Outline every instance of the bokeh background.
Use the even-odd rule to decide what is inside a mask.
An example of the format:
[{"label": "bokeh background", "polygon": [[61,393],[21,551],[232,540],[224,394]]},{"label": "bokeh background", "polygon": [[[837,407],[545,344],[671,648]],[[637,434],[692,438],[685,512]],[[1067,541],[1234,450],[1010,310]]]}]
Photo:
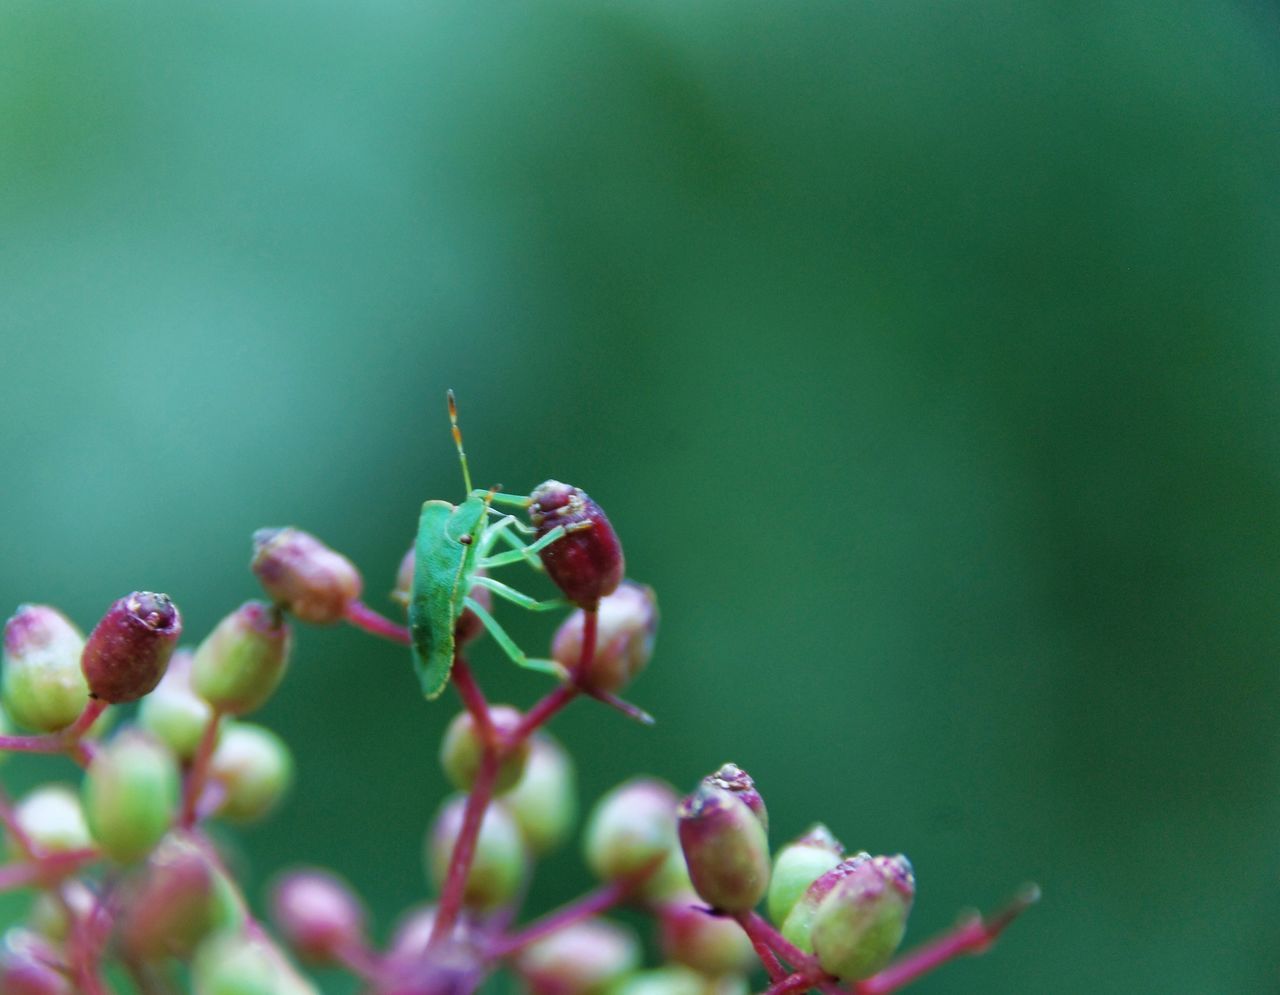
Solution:
[{"label": "bokeh background", "polygon": [[[1030,878],[1046,898],[990,956],[953,966],[920,992],[1280,991],[1280,624],[1278,40],[1275,9],[1265,4],[702,2],[51,4],[15,0],[0,7],[0,607],[51,601],[89,627],[113,598],[137,587],[171,592],[195,639],[257,588],[246,568],[251,530],[290,522],[314,531],[362,564],[376,605],[412,535],[420,500],[461,494],[442,396],[456,387],[476,477],[521,492],[549,475],[582,484],[605,506],[625,541],[631,575],[656,586],[664,609],[657,657],[630,694],[661,720],[649,731],[582,704],[555,725],[579,758],[585,800],[641,769],[686,785],[728,758],[750,768],[767,796],[777,843],[821,817],[850,845],[911,856],[921,884],[911,938],[943,929],[965,905],[993,906]],[[294,743],[301,773],[289,806],[240,838],[256,899],[272,869],[307,860],[341,868],[370,898],[380,930],[425,893],[419,839],[445,789],[434,751],[455,702],[422,703],[404,653],[348,630],[304,631],[285,690],[259,716]],[[589,883],[572,849],[540,870],[529,907],[546,909]],[[485,646],[476,663],[493,697],[527,704],[542,688]],[[73,770],[51,760],[4,767],[10,788]],[[521,640],[538,648],[550,624],[505,613]]]}]

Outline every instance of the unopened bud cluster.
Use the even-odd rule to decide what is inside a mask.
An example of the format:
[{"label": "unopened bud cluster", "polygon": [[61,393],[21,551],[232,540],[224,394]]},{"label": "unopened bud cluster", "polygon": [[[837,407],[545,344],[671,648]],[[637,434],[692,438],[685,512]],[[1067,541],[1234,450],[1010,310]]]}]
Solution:
[{"label": "unopened bud cluster", "polygon": [[[295,963],[349,971],[369,995],[469,995],[499,966],[511,970],[530,995],[746,995],[759,976],[757,907],[763,902],[795,969],[815,988],[864,979],[883,968],[900,943],[914,896],[914,877],[905,857],[846,854],[822,824],[770,856],[765,800],[746,770],[726,763],[684,796],[656,777],[632,777],[603,795],[582,820],[581,858],[600,888],[579,906],[524,926],[520,907],[538,860],[570,843],[580,810],[573,758],[542,724],[574,697],[595,697],[633,717],[644,715],[619,697],[652,658],[660,613],[653,589],[625,578],[621,542],[600,506],[576,487],[549,479],[527,499],[529,547],[489,557],[512,517],[489,529],[491,493],[461,533],[427,536],[402,560],[390,597],[404,609],[420,603],[438,606],[426,623],[450,638],[464,710],[438,724],[440,769],[456,793],[441,800],[422,837],[423,885],[438,897],[406,912],[383,950],[353,885],[324,868],[300,867],[277,876],[269,891],[270,924],[258,922],[205,825],[210,819],[247,824],[272,813],[294,778],[294,756],[277,733],[245,718],[262,709],[285,682],[294,645],[290,617],[317,626],[347,621],[404,643],[418,636],[362,604],[363,580],[354,563],[309,533],[288,526],[255,532],[251,564],[266,596],[227,613],[199,642],[179,648],[183,618],[168,595],[139,591],[116,600],[85,637],[71,620],[50,605],[21,605],[4,626],[0,747],[66,755],[85,768],[79,784],[43,784],[4,809],[11,871],[42,892],[25,922],[0,936],[0,995],[57,995],[102,990],[113,958],[146,990],[167,990],[179,964],[195,995],[314,995],[318,990]],[[487,630],[514,661],[556,675],[563,683],[530,709],[488,704],[460,653]],[[494,620],[495,596],[537,608],[568,608],[543,660],[524,657]],[[539,566],[565,599],[540,602],[489,577],[489,570],[523,559]],[[603,915],[621,904],[648,916],[661,964],[645,968],[645,944],[635,928]],[[448,598],[424,597],[420,586],[439,562],[441,583]],[[110,729],[119,705],[135,702],[137,711]]]}]

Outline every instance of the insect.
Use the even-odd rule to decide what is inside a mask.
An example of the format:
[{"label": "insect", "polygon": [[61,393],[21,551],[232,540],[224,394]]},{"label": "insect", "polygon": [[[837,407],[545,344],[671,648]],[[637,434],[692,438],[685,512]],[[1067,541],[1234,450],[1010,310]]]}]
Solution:
[{"label": "insect", "polygon": [[[542,570],[537,553],[568,534],[561,526],[528,543],[520,535],[534,535],[534,530],[511,514],[500,514],[493,508],[495,504],[527,508],[530,498],[473,489],[457,416],[456,399],[451,389],[448,393],[449,419],[462,470],[466,496],[458,506],[443,500],[428,500],[422,505],[415,545],[415,561],[409,608],[413,661],[426,698],[437,698],[448,684],[457,646],[457,624],[465,611],[471,611],[515,664],[564,678],[564,670],[556,661],[527,657],[487,610],[471,595],[475,587],[484,587],[494,595],[534,612],[568,608],[564,599],[537,600],[480,572],[522,561]],[[493,552],[499,542],[511,548],[501,552]]]}]

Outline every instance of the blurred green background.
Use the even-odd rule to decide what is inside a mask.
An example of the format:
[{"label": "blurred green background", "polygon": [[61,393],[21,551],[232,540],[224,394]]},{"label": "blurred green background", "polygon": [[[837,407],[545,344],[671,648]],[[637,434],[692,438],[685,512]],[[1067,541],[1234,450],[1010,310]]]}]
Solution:
[{"label": "blurred green background", "polygon": [[[28,600],[57,603],[88,628],[112,599],[137,587],[171,592],[194,640],[257,587],[246,568],[251,530],[291,522],[315,532],[362,564],[376,606],[412,536],[421,499],[461,495],[442,396],[456,387],[476,478],[522,492],[549,475],[582,484],[605,506],[625,541],[631,575],[656,586],[664,611],[657,658],[629,695],[660,717],[649,731],[582,704],[555,725],[580,758],[585,799],[641,769],[686,785],[728,758],[752,770],[768,799],[777,843],[821,817],[850,845],[911,856],[921,885],[910,936],[917,940],[1037,879],[1046,898],[990,956],[956,965],[918,987],[921,992],[1280,991],[1280,625],[1280,399],[1280,152],[1277,18],[1267,4],[702,2],[59,4],[14,0],[0,9],[0,459],[0,609]],[[257,896],[273,868],[312,860],[342,869],[370,898],[381,930],[424,893],[419,838],[444,789],[434,750],[455,702],[422,703],[404,653],[346,630],[304,630],[285,690],[259,716],[295,744],[301,776],[289,806],[242,837]],[[527,704],[542,688],[484,646],[475,661],[493,697]],[[547,908],[588,884],[572,850],[540,870],[529,908]],[[9,786],[72,773],[68,764],[7,764]],[[505,615],[531,648],[549,637],[548,621]]]}]

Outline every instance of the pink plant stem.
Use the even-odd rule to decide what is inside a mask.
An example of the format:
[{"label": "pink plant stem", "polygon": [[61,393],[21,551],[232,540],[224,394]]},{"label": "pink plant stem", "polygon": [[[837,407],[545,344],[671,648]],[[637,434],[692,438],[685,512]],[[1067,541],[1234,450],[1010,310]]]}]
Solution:
[{"label": "pink plant stem", "polygon": [[498,747],[498,739],[491,717],[488,703],[472,672],[466,659],[460,654],[456,654],[452,671],[452,679],[466,708],[471,715],[479,731],[482,743],[489,747]]},{"label": "pink plant stem", "polygon": [[465,805],[462,824],[452,852],[431,936],[428,945],[433,946],[452,934],[461,910],[466,882],[473,861],[476,843],[484,815],[492,796],[499,768],[498,755],[496,749],[485,749],[482,755],[480,766]]},{"label": "pink plant stem", "polygon": [[751,939],[754,945],[758,937],[780,957],[798,971],[806,974],[815,981],[827,977],[814,957],[800,950],[757,913],[752,910],[735,917]]},{"label": "pink plant stem", "polygon": [[581,675],[589,671],[593,664],[597,644],[598,612],[593,609],[583,611],[583,627],[581,649],[578,664],[571,675],[571,682],[560,685],[537,702],[524,716],[522,720],[507,738],[507,748],[511,748],[521,743],[582,692],[578,682]]},{"label": "pink plant stem", "polygon": [[796,972],[770,985],[763,995],[788,995],[793,992],[801,991],[811,987],[811,982],[808,976],[802,972]]},{"label": "pink plant stem", "polygon": [[960,923],[953,929],[909,952],[881,972],[857,984],[854,989],[857,995],[886,995],[910,984],[938,967],[959,956],[984,952],[1014,919],[1039,899],[1039,889],[1031,885],[1008,905],[985,921],[976,915]]},{"label": "pink plant stem", "polygon": [[218,736],[218,731],[222,715],[219,710],[214,709],[209,718],[187,774],[183,789],[183,796],[179,819],[179,826],[184,829],[192,829],[198,820],[200,799],[203,792]]},{"label": "pink plant stem", "polygon": [[404,645],[409,645],[413,642],[409,629],[387,618],[357,599],[347,606],[345,617],[350,624],[376,636]]},{"label": "pink plant stem", "polygon": [[72,724],[55,733],[35,736],[0,736],[0,750],[49,754],[66,753],[82,764],[87,764],[90,751],[81,748],[81,740],[108,705],[105,701],[90,699],[80,714]]},{"label": "pink plant stem", "polygon": [[788,976],[769,945],[766,938],[753,929],[750,920],[750,912],[734,917],[746,933],[772,984],[778,984]]},{"label": "pink plant stem", "polygon": [[608,883],[534,921],[517,932],[498,939],[490,952],[495,958],[504,958],[530,944],[566,927],[603,912],[623,902],[641,886],[663,863],[658,859],[633,875]]}]

